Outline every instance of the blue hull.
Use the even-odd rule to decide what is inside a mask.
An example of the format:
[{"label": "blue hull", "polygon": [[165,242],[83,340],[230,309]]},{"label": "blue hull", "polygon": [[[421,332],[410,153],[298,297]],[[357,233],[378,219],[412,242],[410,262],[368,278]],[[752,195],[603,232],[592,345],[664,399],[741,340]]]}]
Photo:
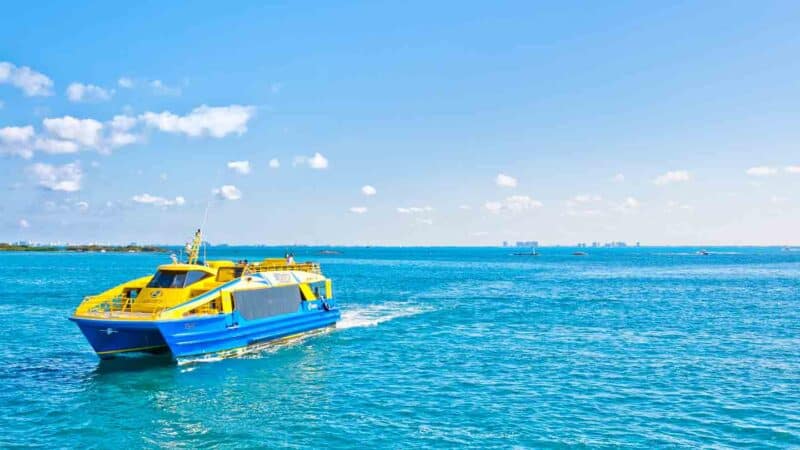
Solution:
[{"label": "blue hull", "polygon": [[102,358],[111,358],[124,353],[161,353],[168,351],[168,347],[155,322],[119,321],[87,319],[73,317],[69,319],[76,323],[97,354]]},{"label": "blue hull", "polygon": [[327,311],[323,308],[321,302],[305,302],[298,312],[280,315],[258,320],[245,320],[238,312],[205,317],[192,317],[176,320],[150,321],[145,322],[98,320],[78,318],[70,318],[77,324],[98,355],[102,358],[114,357],[120,354],[137,352],[156,353],[169,351],[175,359],[228,351],[275,340],[331,326],[341,319],[341,313],[337,307]]},{"label": "blue hull", "polygon": [[174,357],[180,358],[227,351],[267,342],[331,326],[339,320],[341,316],[339,309],[328,311],[323,310],[293,313],[265,319],[252,321],[243,320],[237,313],[212,317],[158,322],[158,326]]}]

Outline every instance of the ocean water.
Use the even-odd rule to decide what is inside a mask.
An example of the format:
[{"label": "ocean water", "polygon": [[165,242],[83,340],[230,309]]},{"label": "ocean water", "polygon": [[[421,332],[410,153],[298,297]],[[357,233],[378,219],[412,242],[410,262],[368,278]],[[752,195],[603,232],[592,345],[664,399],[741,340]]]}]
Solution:
[{"label": "ocean water", "polygon": [[[83,448],[198,447],[347,448],[477,447],[481,448],[600,447],[800,447],[800,253],[773,248],[712,248],[710,256],[699,256],[694,248],[589,249],[586,257],[571,256],[572,248],[543,248],[539,257],[513,257],[508,249],[466,248],[346,248],[341,256],[318,256],[313,248],[296,249],[299,260],[317,259],[335,283],[335,293],[343,309],[343,320],[336,330],[281,346],[269,347],[241,358],[177,365],[159,359],[100,363],[68,316],[83,296],[146,273],[167,260],[166,255],[0,253],[0,317],[4,326],[0,348],[0,447],[27,446]],[[255,259],[282,254],[284,249],[211,248],[208,258]]]}]

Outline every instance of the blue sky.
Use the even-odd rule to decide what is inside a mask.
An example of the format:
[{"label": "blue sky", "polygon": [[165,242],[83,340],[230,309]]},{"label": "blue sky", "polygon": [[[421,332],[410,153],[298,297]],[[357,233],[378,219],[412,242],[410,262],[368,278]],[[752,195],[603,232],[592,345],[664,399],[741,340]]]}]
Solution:
[{"label": "blue sky", "polygon": [[222,5],[213,2],[128,4],[52,2],[46,6],[10,5],[0,20],[0,241],[141,242],[174,243],[187,240],[210,204],[206,233],[211,242],[403,245],[492,245],[507,240],[538,240],[545,244],[619,240],[649,244],[800,244],[800,58],[800,7],[794,2],[613,2],[278,2],[267,4],[232,1]]}]

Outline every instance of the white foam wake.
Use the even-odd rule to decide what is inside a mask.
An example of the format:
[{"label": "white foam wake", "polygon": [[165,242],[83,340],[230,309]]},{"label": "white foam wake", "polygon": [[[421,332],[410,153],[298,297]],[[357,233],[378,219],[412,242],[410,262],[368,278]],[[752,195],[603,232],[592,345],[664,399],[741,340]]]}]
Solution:
[{"label": "white foam wake", "polygon": [[398,318],[411,316],[431,311],[434,309],[420,305],[397,302],[386,302],[379,304],[359,306],[343,309],[341,319],[336,326],[337,329],[345,329],[357,327],[371,327]]}]

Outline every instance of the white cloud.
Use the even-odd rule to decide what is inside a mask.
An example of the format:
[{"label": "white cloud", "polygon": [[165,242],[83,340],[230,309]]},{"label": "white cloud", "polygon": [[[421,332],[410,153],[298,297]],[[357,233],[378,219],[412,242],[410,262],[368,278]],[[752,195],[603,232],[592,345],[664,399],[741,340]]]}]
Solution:
[{"label": "white cloud", "polygon": [[373,186],[369,185],[364,185],[361,189],[362,194],[366,196],[371,196],[376,195],[377,191],[376,190]]},{"label": "white cloud", "polygon": [[85,201],[79,201],[75,203],[75,206],[79,211],[84,212],[88,210],[89,208],[89,203]]},{"label": "white cloud", "polygon": [[505,211],[513,213],[518,213],[527,210],[539,208],[543,206],[541,202],[526,195],[513,195],[502,201],[489,201],[484,204],[485,209],[492,213],[499,213]]},{"label": "white cloud", "polygon": [[43,120],[44,128],[51,134],[60,139],[74,141],[81,145],[89,147],[98,147],[100,143],[103,124],[93,119],[78,119],[71,116],[65,116],[61,118],[47,118]]},{"label": "white cloud", "polygon": [[656,185],[666,185],[672,183],[685,182],[690,180],[690,176],[688,171],[682,170],[675,171],[669,171],[655,178],[653,181]]},{"label": "white cloud", "polygon": [[269,162],[269,167],[275,169],[279,168],[280,166],[280,161],[276,158],[271,158]]},{"label": "white cloud", "polygon": [[312,157],[300,156],[295,156],[293,160],[293,166],[299,166],[307,164],[310,168],[315,169],[324,169],[328,167],[328,160],[321,154],[317,152]]},{"label": "white cloud", "polygon": [[232,170],[240,174],[246,175],[250,173],[251,169],[249,161],[231,161],[227,163],[227,167]]},{"label": "white cloud", "polygon": [[328,167],[328,160],[321,154],[317,152],[312,157],[308,159],[308,164],[310,168],[315,169],[324,169]]},{"label": "white cloud", "polygon": [[104,145],[110,148],[116,148],[136,143],[142,139],[142,137],[135,134],[130,131],[136,126],[139,121],[136,117],[125,115],[117,115],[108,123],[111,129],[110,136],[107,137]]},{"label": "white cloud", "polygon": [[792,166],[787,166],[784,168],[785,172],[793,174],[800,174],[800,165],[794,165]]},{"label": "white cloud", "polygon": [[185,204],[185,200],[183,196],[178,196],[173,199],[169,199],[164,197],[156,196],[151,195],[147,193],[143,193],[145,194],[135,195],[130,199],[137,203],[148,204],[161,207],[176,206],[180,206]]},{"label": "white cloud", "polygon": [[254,116],[255,108],[251,106],[233,105],[222,107],[211,107],[203,105],[194,109],[188,114],[184,116],[179,116],[167,111],[159,113],[147,112],[138,117],[148,125],[168,133],[181,133],[192,137],[207,136],[221,138],[233,133],[241,135],[247,131],[247,123]]},{"label": "white cloud", "polygon": [[414,214],[433,211],[433,208],[429,206],[423,207],[399,207],[396,209],[398,213],[405,214]]},{"label": "white cloud", "polygon": [[18,67],[11,63],[7,62],[0,62],[0,84],[7,83],[21,89],[26,96],[45,96],[52,95],[52,89],[53,83],[51,79],[42,73],[37,72],[26,66]]},{"label": "white cloud", "polygon": [[35,133],[33,126],[16,127],[12,126],[8,127],[0,128],[0,154],[20,156],[26,159],[32,158],[33,154],[32,141]]},{"label": "white cloud", "polygon": [[495,182],[497,186],[511,188],[516,187],[518,183],[516,178],[505,174],[500,173],[496,177]]},{"label": "white cloud", "polygon": [[778,169],[776,168],[765,166],[755,166],[757,167],[752,167],[746,170],[746,174],[750,176],[770,176],[774,175],[778,173]]},{"label": "white cloud", "polygon": [[460,205],[458,208],[462,210],[470,210],[473,208],[469,205]]},{"label": "white cloud", "polygon": [[427,218],[417,218],[416,221],[416,223],[420,224],[429,225],[433,225],[434,222],[433,219]]},{"label": "white cloud", "polygon": [[134,84],[134,82],[131,78],[127,77],[120,77],[117,82],[118,86],[122,88],[128,89],[133,88]]},{"label": "white cloud", "polygon": [[149,82],[148,85],[150,86],[154,93],[161,95],[180,95],[182,92],[181,88],[179,87],[168,86],[160,80],[156,79]]},{"label": "white cloud", "polygon": [[352,207],[348,210],[351,212],[357,214],[362,214],[366,213],[368,209],[365,207],[360,206],[358,207]]},{"label": "white cloud", "polygon": [[630,212],[638,209],[642,205],[639,201],[633,197],[628,196],[630,197],[626,197],[624,201],[618,205],[617,205],[615,209],[621,212]]},{"label": "white cloud", "polygon": [[68,99],[73,102],[92,102],[107,101],[113,96],[114,92],[113,90],[108,90],[98,86],[90,84],[84,84],[75,82],[70,84],[67,89],[66,92]]},{"label": "white cloud", "polygon": [[620,183],[625,181],[625,177],[624,174],[620,173],[619,173],[614,176],[610,179],[614,182]]},{"label": "white cloud", "polygon": [[58,166],[42,163],[38,163],[34,164],[27,169],[36,177],[39,185],[47,189],[55,191],[74,192],[80,190],[81,186],[81,180],[83,175],[79,162]]},{"label": "white cloud", "polygon": [[30,225],[28,221],[27,220],[23,218],[24,219],[20,219],[18,222],[19,227],[25,229],[30,227]]},{"label": "white cloud", "polygon": [[213,194],[222,199],[227,200],[237,200],[242,197],[242,193],[238,188],[233,185],[224,185],[219,188],[212,191]]},{"label": "white cloud", "polygon": [[34,144],[35,148],[51,154],[66,154],[78,152],[79,147],[75,142],[57,139],[41,138],[37,138]]}]

